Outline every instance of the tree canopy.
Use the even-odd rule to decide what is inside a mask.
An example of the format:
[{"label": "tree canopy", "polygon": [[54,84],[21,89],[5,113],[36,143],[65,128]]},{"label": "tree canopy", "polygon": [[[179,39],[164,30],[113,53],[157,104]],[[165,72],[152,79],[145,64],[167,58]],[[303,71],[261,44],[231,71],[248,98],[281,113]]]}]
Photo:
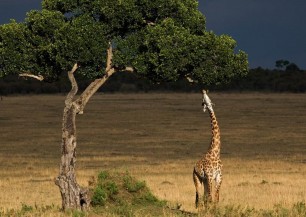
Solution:
[{"label": "tree canopy", "polygon": [[107,49],[110,43],[113,50],[112,66],[117,69],[121,69],[127,66],[132,67],[136,74],[148,78],[153,82],[166,81],[174,81],[186,75],[204,85],[214,84],[226,81],[233,77],[246,74],[248,69],[247,55],[241,51],[235,52],[236,43],[230,36],[224,35],[218,36],[211,32],[205,30],[205,17],[198,9],[198,2],[194,0],[89,0],[42,0],[42,10],[33,10],[28,13],[24,22],[18,23],[13,20],[9,23],[0,26],[0,77],[8,74],[24,72],[30,72],[37,75],[42,75],[46,81],[54,81],[61,75],[71,69],[76,62],[79,66],[78,73],[88,78],[97,78],[105,73]]}]

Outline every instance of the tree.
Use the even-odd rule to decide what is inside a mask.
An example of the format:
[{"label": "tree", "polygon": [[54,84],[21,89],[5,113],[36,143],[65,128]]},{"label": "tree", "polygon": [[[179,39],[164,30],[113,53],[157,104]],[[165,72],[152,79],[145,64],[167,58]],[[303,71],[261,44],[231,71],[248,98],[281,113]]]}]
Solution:
[{"label": "tree", "polygon": [[297,72],[301,71],[299,67],[294,63],[291,63],[286,66],[286,71],[293,72]]},{"label": "tree", "polygon": [[[66,98],[63,115],[62,130],[61,160],[59,176],[55,180],[60,189],[63,209],[73,208],[78,209],[88,204],[86,197],[86,191],[78,185],[75,174],[76,152],[76,126],[75,122],[76,114],[82,114],[87,103],[93,94],[115,73],[126,71],[147,78],[153,82],[168,81],[175,81],[181,77],[186,77],[203,85],[223,83],[234,77],[245,75],[248,70],[247,55],[241,51],[235,53],[236,42],[229,36],[225,35],[219,36],[205,30],[205,17],[198,10],[198,4],[196,0],[102,0],[43,0],[41,11],[34,10],[29,12],[24,22],[18,23],[13,20],[8,24],[0,26],[0,77],[10,74],[18,73],[22,76],[33,77],[46,82],[51,82],[68,73],[72,87]],[[78,87],[75,77],[75,73],[93,80],[88,87],[77,98]]]},{"label": "tree", "polygon": [[299,67],[294,63],[290,62],[287,60],[278,60],[275,62],[275,66],[279,69],[281,69],[285,68],[285,71],[290,71],[292,72],[297,71],[295,72],[301,71]]},{"label": "tree", "polygon": [[282,60],[278,60],[275,62],[275,66],[279,69],[282,69],[290,64],[291,63],[287,60],[286,60],[280,59]]}]

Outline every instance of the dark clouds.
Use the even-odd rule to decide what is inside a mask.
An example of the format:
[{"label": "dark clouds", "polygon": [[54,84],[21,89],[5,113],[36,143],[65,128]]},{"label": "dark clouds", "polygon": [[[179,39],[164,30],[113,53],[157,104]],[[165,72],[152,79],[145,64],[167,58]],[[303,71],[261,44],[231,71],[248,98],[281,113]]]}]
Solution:
[{"label": "dark clouds", "polygon": [[[218,34],[227,34],[232,36],[238,43],[238,48],[247,52],[249,56],[250,67],[254,68],[259,66],[273,68],[276,60],[281,59],[286,59],[297,64],[301,68],[306,69],[306,0],[210,0],[200,0],[200,9],[205,15],[207,19],[207,29],[213,31]],[[41,0],[0,0],[0,24],[9,22],[11,17],[19,21],[23,20],[27,11],[31,9],[41,9]]]},{"label": "dark clouds", "polygon": [[207,28],[218,34],[230,34],[238,43],[238,47],[248,53],[251,68],[259,66],[273,68],[276,60],[281,59],[286,59],[297,64],[301,68],[306,69],[306,12],[306,0],[215,0],[200,1],[200,9],[205,15],[207,19]]},{"label": "dark clouds", "polygon": [[7,23],[11,20],[9,19],[14,19],[20,22],[21,21],[25,18],[26,13],[32,9],[41,9],[41,0],[0,0],[0,24]]}]

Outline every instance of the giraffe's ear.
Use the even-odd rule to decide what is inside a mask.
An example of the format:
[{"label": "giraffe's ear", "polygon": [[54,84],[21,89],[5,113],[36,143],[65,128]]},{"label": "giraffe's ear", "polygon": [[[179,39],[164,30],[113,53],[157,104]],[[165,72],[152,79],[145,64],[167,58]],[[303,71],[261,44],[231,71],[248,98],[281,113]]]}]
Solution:
[{"label": "giraffe's ear", "polygon": [[206,93],[209,93],[209,90],[207,88]]}]

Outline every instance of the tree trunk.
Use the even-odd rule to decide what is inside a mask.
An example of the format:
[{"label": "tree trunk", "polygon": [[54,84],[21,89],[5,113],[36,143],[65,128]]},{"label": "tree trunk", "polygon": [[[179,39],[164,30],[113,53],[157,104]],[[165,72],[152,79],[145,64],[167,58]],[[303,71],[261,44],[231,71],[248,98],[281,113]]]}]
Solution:
[{"label": "tree trunk", "polygon": [[72,85],[72,89],[67,96],[65,102],[65,106],[63,114],[62,127],[61,159],[60,170],[59,176],[56,179],[55,183],[59,186],[62,199],[62,210],[71,209],[83,209],[88,206],[90,202],[87,198],[87,191],[81,188],[78,184],[76,180],[75,170],[76,158],[76,125],[75,121],[78,110],[73,101],[73,98],[77,92],[78,88],[75,80],[73,74],[77,68],[76,64],[73,69],[68,74],[70,80]]},{"label": "tree trunk", "polygon": [[80,187],[77,182],[75,174],[76,152],[76,135],[75,118],[76,114],[74,106],[69,107],[66,105],[63,116],[62,138],[61,151],[61,158],[60,171],[59,175],[56,180],[56,184],[59,186],[62,199],[62,206],[63,210],[68,209],[80,209],[81,207]]},{"label": "tree trunk", "polygon": [[[109,78],[113,74],[117,71],[111,64],[112,60],[112,49],[111,44],[107,51],[107,65],[104,76],[98,79],[95,79],[86,89],[79,98],[75,99],[74,98],[78,90],[78,86],[73,73],[77,70],[78,66],[76,63],[68,75],[72,87],[65,100],[65,106],[63,114],[62,129],[61,160],[59,176],[55,179],[55,184],[59,187],[62,199],[62,210],[71,209],[84,209],[88,207],[90,203],[90,198],[88,195],[88,190],[80,187],[76,180],[75,170],[76,160],[76,149],[77,145],[76,140],[76,114],[83,114],[83,111],[88,101],[93,95]],[[125,67],[124,71],[134,72],[131,67]]]}]

